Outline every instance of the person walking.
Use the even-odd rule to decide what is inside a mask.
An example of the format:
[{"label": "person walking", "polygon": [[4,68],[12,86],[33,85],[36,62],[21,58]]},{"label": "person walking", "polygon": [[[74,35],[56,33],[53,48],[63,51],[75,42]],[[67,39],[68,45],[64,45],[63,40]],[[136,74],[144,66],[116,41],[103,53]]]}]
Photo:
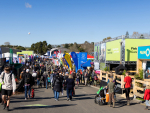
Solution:
[{"label": "person walking", "polygon": [[58,73],[57,75],[53,77],[53,82],[52,86],[54,90],[54,95],[55,101],[59,101],[59,95],[62,89],[62,80],[60,76],[59,75]]},{"label": "person walking", "polygon": [[49,75],[45,72],[47,71],[44,71],[43,76],[44,88],[46,87],[47,90],[47,83],[46,85],[47,81],[47,76]]},{"label": "person walking", "polygon": [[[125,86],[125,90],[127,102],[128,107],[130,104],[130,99],[129,95],[131,86],[132,85],[132,81],[131,76],[130,78],[127,72],[126,73],[125,72],[126,76],[124,79],[124,84],[123,85]],[[122,87],[123,87],[123,86],[122,85]]]},{"label": "person walking", "polygon": [[147,84],[146,89],[144,94],[144,98],[146,105],[145,111],[146,109],[147,111],[149,106],[150,107],[149,101],[150,99],[150,86],[148,85]]},{"label": "person walking", "polygon": [[37,86],[39,89],[41,75],[40,76],[40,71],[37,71]]},{"label": "person walking", "polygon": [[85,86],[87,85],[88,75],[88,70],[86,70],[86,72],[84,74]]},{"label": "person walking", "polygon": [[69,75],[68,79],[66,80],[67,92],[67,101],[71,101],[72,99],[72,93],[75,86],[74,80],[72,75]]},{"label": "person walking", "polygon": [[25,100],[27,100],[27,90],[28,92],[28,99],[30,99],[30,98],[31,87],[34,83],[32,76],[29,72],[29,68],[28,70],[27,68],[26,73],[23,79],[25,92]]},{"label": "person walking", "polygon": [[81,75],[79,71],[78,71],[76,75],[77,80],[77,84],[79,88],[80,80],[80,75]]},{"label": "person walking", "polygon": [[[9,110],[10,98],[12,94],[15,94],[16,86],[16,84],[14,74],[10,73],[10,67],[5,67],[4,70],[4,72],[2,72],[0,78],[0,82],[2,85],[2,92],[1,90],[2,94],[2,99],[4,103],[4,105],[3,109],[7,108],[8,112]],[[6,97],[7,95],[7,99],[6,101]]]},{"label": "person walking", "polygon": [[94,77],[94,86],[97,86],[97,82],[98,78],[95,72]]},{"label": "person walking", "polygon": [[113,109],[115,106],[114,94],[114,90],[115,84],[114,85],[113,80],[114,79],[110,78],[110,81],[107,86],[109,95],[109,105],[111,108],[111,103],[113,99]]},{"label": "person walking", "polygon": [[94,85],[94,82],[95,70],[93,70],[92,75],[91,79],[92,77],[92,82]]}]

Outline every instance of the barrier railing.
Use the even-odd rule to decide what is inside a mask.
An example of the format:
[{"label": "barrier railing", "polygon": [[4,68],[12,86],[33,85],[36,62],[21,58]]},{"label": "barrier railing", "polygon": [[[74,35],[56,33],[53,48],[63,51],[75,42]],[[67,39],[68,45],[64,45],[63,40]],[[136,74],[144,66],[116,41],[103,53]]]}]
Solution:
[{"label": "barrier railing", "polygon": [[[133,82],[133,92],[136,99],[137,96],[142,98],[144,97],[144,90],[146,85],[150,85],[150,80],[149,79],[145,79],[145,80],[137,80],[137,79],[134,79],[134,82]],[[139,82],[140,84],[145,85],[145,86],[141,87],[138,84]],[[140,93],[140,92],[143,92],[143,93]],[[140,92],[139,92],[140,91]]]},{"label": "barrier railing", "polygon": [[[133,88],[131,91],[133,91],[133,94],[136,98],[137,96],[143,98],[144,97],[144,88],[146,87],[140,87],[138,84],[138,83],[143,84],[145,84],[145,86],[148,85],[150,85],[150,79],[138,80],[134,78],[134,75],[129,75],[132,79],[133,80],[132,84]],[[122,89],[123,87],[124,89],[124,80],[125,76],[123,75],[117,75],[117,74],[113,72],[112,74],[114,79],[114,77],[120,78],[120,80],[117,79],[116,82],[120,84]],[[100,71],[99,79],[102,80],[103,78],[107,79],[104,81],[107,82],[110,77],[109,78],[109,74],[111,74],[111,73],[104,71]],[[139,93],[142,92],[143,92],[143,93]],[[106,75],[103,75],[104,74]]]}]

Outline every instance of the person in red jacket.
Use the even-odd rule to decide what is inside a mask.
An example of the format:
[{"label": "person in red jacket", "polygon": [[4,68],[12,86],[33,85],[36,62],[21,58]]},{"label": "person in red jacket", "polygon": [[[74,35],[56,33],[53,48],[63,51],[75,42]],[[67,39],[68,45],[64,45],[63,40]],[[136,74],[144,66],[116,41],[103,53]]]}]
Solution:
[{"label": "person in red jacket", "polygon": [[146,106],[145,110],[148,110],[149,105],[150,106],[149,102],[150,98],[150,86],[147,86],[144,94],[144,99],[146,102]]},{"label": "person in red jacket", "polygon": [[130,105],[130,99],[129,95],[131,86],[132,85],[132,81],[131,76],[130,78],[127,71],[126,73],[126,77],[124,79],[124,85],[126,94],[127,104],[128,105]]}]

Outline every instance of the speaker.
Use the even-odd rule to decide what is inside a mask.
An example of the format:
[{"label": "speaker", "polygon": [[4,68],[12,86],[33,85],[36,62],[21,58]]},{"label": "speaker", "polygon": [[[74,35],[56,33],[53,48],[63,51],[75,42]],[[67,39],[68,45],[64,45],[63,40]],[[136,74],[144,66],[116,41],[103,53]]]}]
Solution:
[{"label": "speaker", "polygon": [[6,58],[0,58],[0,66],[3,66],[6,62]]}]

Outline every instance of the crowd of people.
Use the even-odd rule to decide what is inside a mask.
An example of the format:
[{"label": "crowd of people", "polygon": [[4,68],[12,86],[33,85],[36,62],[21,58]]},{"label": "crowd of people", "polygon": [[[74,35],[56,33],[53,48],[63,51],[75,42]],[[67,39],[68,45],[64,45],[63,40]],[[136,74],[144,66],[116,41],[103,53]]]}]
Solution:
[{"label": "crowd of people", "polygon": [[[60,93],[64,95],[63,91],[66,90],[67,96],[67,101],[71,101],[73,96],[75,95],[75,82],[78,88],[81,84],[87,86],[88,84],[96,86],[98,80],[97,75],[94,69],[88,69],[75,71],[76,70],[70,70],[65,67],[61,66],[56,66],[49,60],[36,60],[32,62],[26,62],[25,66],[20,75],[20,78],[22,82],[25,93],[25,100],[29,99],[34,97],[34,93],[31,95],[31,89],[33,89],[33,93],[34,92],[34,87],[40,88],[43,87],[47,89],[51,89],[54,93],[54,97],[55,101],[59,101],[59,97]],[[16,86],[15,76],[12,72],[11,68],[8,66],[6,66],[0,76],[0,83],[2,83],[2,91],[1,91],[3,103],[4,106],[3,109],[7,109],[9,112],[10,95],[15,94]],[[115,101],[114,97],[116,96],[115,93],[114,88],[117,86],[115,78],[114,81],[110,76],[107,87],[108,89],[110,99],[109,100],[109,105],[111,106],[112,101],[113,103],[113,107],[115,107]],[[132,79],[128,75],[126,72],[126,76],[124,80],[125,92],[126,90],[127,105],[130,105],[130,100],[129,96],[130,90],[132,83]],[[149,106],[147,101],[150,99],[150,89],[147,89],[144,98],[147,102],[147,106]]]}]

